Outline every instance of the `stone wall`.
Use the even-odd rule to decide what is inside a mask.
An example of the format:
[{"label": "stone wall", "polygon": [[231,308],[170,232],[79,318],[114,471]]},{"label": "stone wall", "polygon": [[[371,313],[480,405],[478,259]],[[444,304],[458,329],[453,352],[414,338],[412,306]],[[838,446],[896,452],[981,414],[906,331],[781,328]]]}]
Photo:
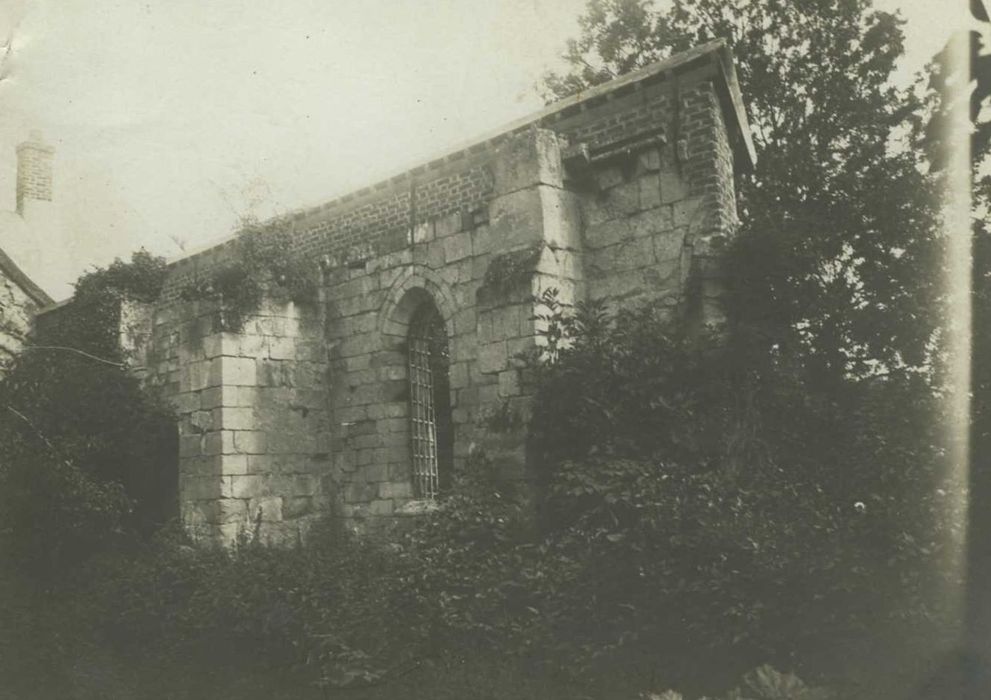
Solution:
[{"label": "stone wall", "polygon": [[147,378],[174,402],[180,417],[180,498],[186,527],[204,540],[228,542],[241,531],[282,543],[303,536],[312,519],[331,512],[359,528],[377,527],[430,506],[413,498],[407,345],[411,317],[424,304],[433,304],[443,319],[447,334],[455,471],[468,468],[470,455],[483,455],[506,475],[527,479],[526,426],[530,398],[520,358],[541,343],[534,298],[553,287],[565,303],[600,297],[613,306],[656,302],[672,316],[696,312],[700,322],[718,319],[719,246],[736,226],[734,172],[751,164],[752,149],[727,53],[719,42],[676,57],[563,102],[479,142],[361,191],[271,224],[291,233],[292,245],[321,264],[320,300],[304,307],[269,299],[238,334],[221,330],[211,305],[182,300],[183,287],[230,254],[225,244],[175,263],[160,303],[148,311]]},{"label": "stone wall", "polygon": [[0,249],[0,377],[16,355],[20,353],[27,339],[34,316],[41,307],[52,303],[51,299],[26,276],[7,255]]}]

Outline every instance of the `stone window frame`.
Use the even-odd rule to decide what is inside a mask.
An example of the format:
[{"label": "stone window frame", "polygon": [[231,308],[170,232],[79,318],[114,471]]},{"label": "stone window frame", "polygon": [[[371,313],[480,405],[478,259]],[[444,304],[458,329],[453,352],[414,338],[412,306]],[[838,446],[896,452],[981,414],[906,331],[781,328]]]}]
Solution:
[{"label": "stone window frame", "polygon": [[[455,296],[448,284],[434,271],[421,265],[410,265],[403,270],[392,284],[379,310],[378,329],[383,341],[382,347],[391,351],[402,349],[403,372],[409,372],[407,351],[409,340],[410,324],[415,314],[428,302],[432,303],[443,322],[449,345],[453,352],[453,317],[456,309]],[[416,494],[399,512],[419,512],[431,509],[437,501],[433,498],[425,497]],[[409,474],[410,484],[414,486],[412,444],[410,444],[410,455]],[[452,444],[457,437],[457,426],[451,419]],[[451,362],[457,361],[452,352]]]},{"label": "stone window frame", "polygon": [[414,497],[425,500],[434,500],[448,491],[453,471],[453,438],[449,378],[448,371],[450,342],[440,314],[432,300],[426,299],[419,304],[411,319],[407,344],[407,376],[409,388],[408,415]]}]

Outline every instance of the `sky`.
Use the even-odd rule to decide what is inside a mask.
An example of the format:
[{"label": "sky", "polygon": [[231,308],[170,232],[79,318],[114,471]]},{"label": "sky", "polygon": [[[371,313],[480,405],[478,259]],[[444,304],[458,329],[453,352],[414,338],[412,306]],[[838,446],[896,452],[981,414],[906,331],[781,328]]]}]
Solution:
[{"label": "sky", "polygon": [[[543,106],[535,86],[548,69],[559,67],[565,39],[577,35],[583,0],[210,0],[0,0],[0,41],[7,46],[0,79],[0,210],[14,209],[15,145],[37,129],[56,148],[55,194],[68,224],[91,253],[79,265],[106,263],[141,247],[172,258],[230,234],[244,217],[264,218],[328,200],[408,167]],[[879,9],[900,10],[905,18],[908,54],[900,75],[904,81],[941,47],[951,28],[945,0],[874,0]]]}]

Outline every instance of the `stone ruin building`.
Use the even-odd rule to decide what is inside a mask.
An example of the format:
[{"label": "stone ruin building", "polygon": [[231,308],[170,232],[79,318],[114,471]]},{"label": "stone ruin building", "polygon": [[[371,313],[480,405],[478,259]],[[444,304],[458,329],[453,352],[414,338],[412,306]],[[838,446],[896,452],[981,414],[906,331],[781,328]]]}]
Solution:
[{"label": "stone ruin building", "polygon": [[[179,416],[179,508],[183,523],[200,541],[228,543],[245,527],[271,542],[294,542],[314,519],[330,512],[365,530],[425,510],[472,454],[483,452],[503,474],[526,478],[527,390],[517,357],[540,343],[533,298],[554,287],[565,304],[599,297],[614,305],[642,301],[707,322],[719,317],[719,245],[737,226],[734,176],[753,167],[755,155],[729,49],[718,40],[563,100],[492,135],[387,180],[275,222],[297,250],[322,262],[318,304],[305,305],[271,299],[236,332],[223,329],[211,303],[183,299],[182,287],[230,255],[230,242],[173,262],[165,289],[156,305],[130,309],[128,337],[148,382],[169,397]],[[494,414],[524,417],[495,431],[485,425]]]}]

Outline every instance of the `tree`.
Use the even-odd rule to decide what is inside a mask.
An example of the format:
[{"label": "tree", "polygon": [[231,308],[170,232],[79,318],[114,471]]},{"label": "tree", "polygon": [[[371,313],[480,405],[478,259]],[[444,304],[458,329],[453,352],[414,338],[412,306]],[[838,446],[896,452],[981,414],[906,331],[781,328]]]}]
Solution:
[{"label": "tree", "polygon": [[[544,85],[549,98],[562,96],[715,38],[725,38],[733,52],[758,151],[758,168],[738,182],[742,224],[727,261],[730,360],[737,366],[730,390],[751,413],[740,413],[746,444],[730,446],[743,458],[725,460],[738,469],[781,473],[804,480],[838,507],[861,502],[872,523],[847,544],[868,561],[897,559],[899,564],[873,569],[876,585],[925,592],[931,605],[940,595],[931,578],[962,517],[950,507],[952,490],[965,486],[946,479],[945,442],[938,419],[946,359],[944,267],[940,179],[921,144],[935,104],[925,90],[897,89],[890,80],[903,49],[902,18],[873,9],[871,0],[672,0],[662,6],[646,0],[590,0],[580,23],[581,35],[567,45],[568,71],[547,76]],[[771,464],[759,465],[747,445],[760,445]],[[891,595],[889,612],[907,609],[907,600]],[[865,598],[851,589],[850,608]]]},{"label": "tree", "polygon": [[125,527],[147,532],[175,513],[177,439],[172,411],[147,391],[129,369],[120,343],[121,305],[127,301],[149,302],[157,296],[165,277],[165,261],[142,251],[134,254],[130,262],[118,261],[84,275],[77,283],[72,303],[40,318],[23,352],[0,383],[0,533],[8,532],[20,555],[45,569],[79,558],[105,542],[113,531]]},{"label": "tree", "polygon": [[920,172],[917,152],[901,147],[922,105],[913,92],[894,89],[888,82],[902,50],[901,20],[893,14],[872,10],[870,0],[674,0],[665,10],[646,0],[591,0],[580,23],[583,34],[568,44],[566,58],[572,70],[545,78],[548,96],[561,96],[718,37],[726,38],[733,50],[759,156],[757,171],[740,182],[742,275],[735,280],[736,318],[761,335],[763,347],[799,356],[824,390],[846,375],[865,376],[884,371],[933,368],[932,340],[939,327],[940,301],[937,193],[930,178]]}]

